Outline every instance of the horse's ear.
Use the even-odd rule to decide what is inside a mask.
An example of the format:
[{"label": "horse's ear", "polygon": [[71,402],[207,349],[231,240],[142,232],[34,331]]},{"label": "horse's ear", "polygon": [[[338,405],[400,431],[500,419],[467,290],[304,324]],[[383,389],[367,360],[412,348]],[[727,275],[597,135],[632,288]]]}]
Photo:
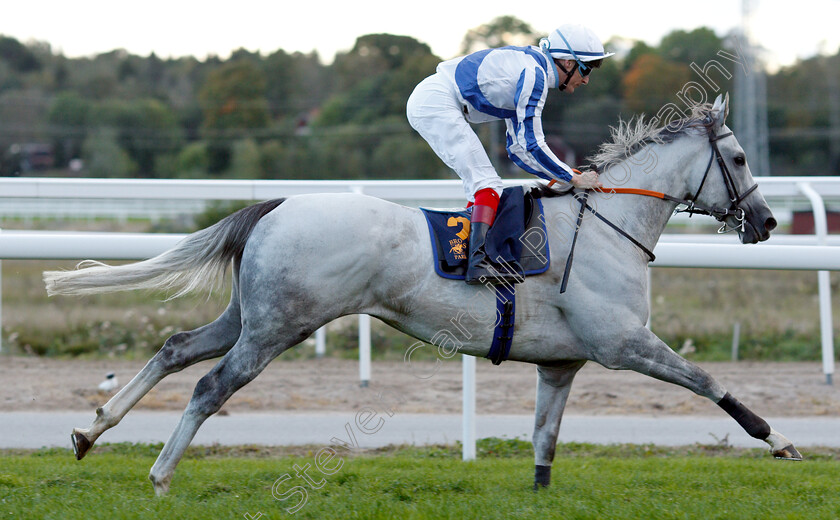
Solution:
[{"label": "horse's ear", "polygon": [[724,122],[728,119],[729,111],[730,111],[729,94],[730,93],[726,92],[723,102],[724,110],[723,122],[726,123]]},{"label": "horse's ear", "polygon": [[729,95],[728,92],[724,96],[718,95],[713,104],[710,114],[715,123],[715,127],[720,127],[724,125],[729,113]]}]

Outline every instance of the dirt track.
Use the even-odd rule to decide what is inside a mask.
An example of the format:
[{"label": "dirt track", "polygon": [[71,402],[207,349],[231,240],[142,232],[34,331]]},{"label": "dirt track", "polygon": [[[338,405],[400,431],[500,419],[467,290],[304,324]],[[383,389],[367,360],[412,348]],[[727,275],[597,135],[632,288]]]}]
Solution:
[{"label": "dirt track", "polygon": [[[225,406],[223,412],[298,410],[303,411],[348,411],[375,402],[380,394],[385,402],[403,401],[398,410],[417,413],[459,413],[461,409],[461,362],[442,363],[437,373],[427,379],[416,378],[405,363],[397,362],[373,362],[371,386],[360,389],[357,361],[330,359],[304,361],[275,361],[254,381],[235,394]],[[109,395],[96,389],[108,371],[115,372],[121,385],[127,383],[145,364],[141,361],[106,360],[92,361],[60,361],[48,359],[0,356],[0,411],[47,410],[92,410],[107,400]],[[819,363],[741,363],[706,363],[701,365],[727,387],[731,393],[759,414],[771,417],[788,416],[840,416],[840,382],[827,387]],[[610,371],[590,362],[576,377],[566,412],[580,414],[666,414],[719,415],[720,411],[714,404],[684,389],[634,373]],[[478,413],[533,414],[536,371],[532,365],[508,362],[497,368],[484,359],[477,363]],[[137,409],[156,410],[182,410],[190,397],[196,381],[213,366],[213,362],[204,362],[165,379],[140,402]],[[418,375],[432,374],[433,364],[413,364]]]}]

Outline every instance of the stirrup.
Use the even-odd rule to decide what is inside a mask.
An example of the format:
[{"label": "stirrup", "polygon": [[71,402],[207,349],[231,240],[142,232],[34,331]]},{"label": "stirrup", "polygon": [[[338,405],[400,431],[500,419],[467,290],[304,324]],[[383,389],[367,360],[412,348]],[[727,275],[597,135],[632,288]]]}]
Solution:
[{"label": "stirrup", "polygon": [[[469,285],[501,285],[506,284],[508,285],[521,283],[525,282],[524,275],[521,271],[512,271],[506,266],[500,266],[492,263],[484,259],[476,265],[470,267],[467,271],[465,278],[465,282]],[[509,267],[516,269],[519,265],[513,265]]]}]

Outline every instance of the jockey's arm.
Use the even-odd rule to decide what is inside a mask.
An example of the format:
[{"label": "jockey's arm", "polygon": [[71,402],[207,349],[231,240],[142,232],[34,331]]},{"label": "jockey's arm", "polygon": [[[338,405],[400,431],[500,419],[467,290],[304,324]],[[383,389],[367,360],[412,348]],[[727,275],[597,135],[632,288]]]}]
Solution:
[{"label": "jockey's arm", "polygon": [[[517,123],[509,122],[508,131],[512,142],[508,149],[516,158],[527,166],[526,171],[544,178],[570,182],[577,187],[584,187],[592,183],[590,176],[576,179],[579,175],[575,174],[572,168],[558,158],[549,147],[545,140],[541,117],[549,89],[544,71],[537,69],[524,71],[520,78],[518,89],[520,95],[517,100],[516,115]],[[577,186],[576,181],[582,185]]]}]

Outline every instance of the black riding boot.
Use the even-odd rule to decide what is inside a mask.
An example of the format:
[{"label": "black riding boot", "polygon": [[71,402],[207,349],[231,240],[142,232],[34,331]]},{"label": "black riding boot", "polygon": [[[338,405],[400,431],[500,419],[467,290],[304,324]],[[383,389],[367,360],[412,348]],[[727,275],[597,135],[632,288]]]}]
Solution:
[{"label": "black riding boot", "polygon": [[482,222],[472,222],[469,237],[469,254],[468,267],[465,278],[465,282],[470,285],[489,284],[493,285],[502,284],[514,284],[523,282],[524,278],[521,267],[517,263],[493,262],[486,253],[485,248],[486,234],[492,225]]}]

